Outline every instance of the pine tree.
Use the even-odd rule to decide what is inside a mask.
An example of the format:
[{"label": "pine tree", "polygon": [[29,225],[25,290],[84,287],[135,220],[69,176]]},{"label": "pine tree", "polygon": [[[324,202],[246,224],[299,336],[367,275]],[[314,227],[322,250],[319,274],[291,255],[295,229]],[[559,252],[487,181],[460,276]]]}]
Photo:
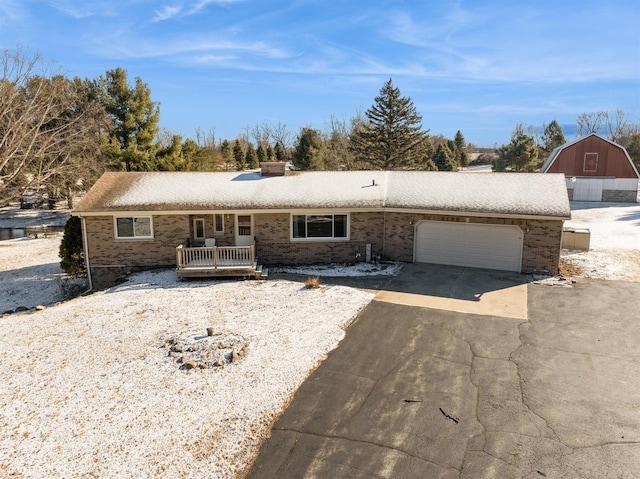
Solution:
[{"label": "pine tree", "polygon": [[233,150],[233,156],[237,171],[243,171],[245,168],[245,155],[238,139],[236,139],[234,143]]},{"label": "pine tree", "polygon": [[533,138],[525,133],[522,125],[518,124],[511,135],[511,140],[509,144],[501,146],[497,151],[497,157],[492,164],[494,171],[503,171],[528,172],[535,171],[538,166],[538,151]]},{"label": "pine tree", "polygon": [[406,97],[402,97],[398,88],[393,86],[391,78],[384,84],[375,100],[374,104],[366,113],[366,121],[354,129],[351,139],[351,148],[356,158],[356,162],[364,164],[367,168],[384,170],[393,169],[414,169],[420,166],[424,159],[424,143],[426,135],[422,130],[422,117],[417,112],[412,100]]},{"label": "pine tree", "polygon": [[80,218],[75,216],[71,216],[65,225],[63,236],[59,249],[59,256],[61,259],[60,266],[67,274],[78,277],[86,274],[81,222]]},{"label": "pine tree", "polygon": [[245,164],[247,168],[251,169],[255,169],[259,167],[259,163],[258,158],[256,151],[251,143],[249,143],[246,150],[245,155]]},{"label": "pine tree", "polygon": [[128,171],[139,170],[145,170],[153,167],[153,159],[155,155],[155,149],[154,140],[158,132],[158,125],[160,116],[158,104],[152,101],[149,87],[139,77],[135,78],[135,85],[131,87],[128,83],[126,70],[119,68],[108,71],[95,82],[90,83],[90,87],[99,101],[113,120],[113,130],[104,137],[104,146],[113,158],[115,165]]},{"label": "pine tree", "polygon": [[555,119],[545,126],[541,139],[542,143],[541,151],[542,155],[546,157],[557,147],[567,143],[562,130],[562,129]]},{"label": "pine tree", "polygon": [[221,153],[225,168],[225,170],[229,170],[232,165],[234,161],[234,157],[233,150],[229,141],[225,139],[222,142],[220,148]]},{"label": "pine tree", "polygon": [[274,161],[275,159],[275,152],[272,146],[270,145],[269,144],[266,150],[267,160],[268,161]]},{"label": "pine tree", "polygon": [[258,162],[261,163],[267,159],[267,154],[266,150],[262,144],[263,143],[260,143],[256,151]]},{"label": "pine tree", "polygon": [[275,154],[275,160],[278,161],[286,161],[287,159],[287,154],[285,149],[281,142],[277,142],[275,146],[274,152]]},{"label": "pine tree", "polygon": [[455,157],[453,152],[452,152],[447,144],[439,144],[434,155],[433,161],[439,172],[440,171],[457,171],[457,165],[455,161]]},{"label": "pine tree", "polygon": [[322,170],[324,167],[322,155],[323,151],[323,142],[318,131],[310,128],[303,128],[298,136],[292,155],[292,162],[294,167],[299,170]]},{"label": "pine tree", "polygon": [[455,152],[456,160],[458,164],[462,167],[467,167],[469,164],[469,159],[468,155],[466,142],[460,130],[458,130],[454,138]]}]

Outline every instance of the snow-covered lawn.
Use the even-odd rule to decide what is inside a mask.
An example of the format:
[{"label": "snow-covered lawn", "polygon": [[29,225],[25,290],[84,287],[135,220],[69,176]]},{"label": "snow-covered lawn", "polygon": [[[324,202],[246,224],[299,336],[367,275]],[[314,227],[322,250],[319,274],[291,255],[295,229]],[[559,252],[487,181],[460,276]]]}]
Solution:
[{"label": "snow-covered lawn", "polygon": [[578,267],[581,272],[576,276],[613,280],[640,281],[640,204],[601,203],[593,202],[571,202],[572,219],[564,225],[579,228],[586,228],[590,230],[590,251],[584,252],[563,250],[562,258],[565,262]]},{"label": "snow-covered lawn", "polygon": [[[23,477],[234,477],[250,462],[275,419],[310,372],[343,337],[345,327],[374,296],[370,293],[339,286],[304,289],[300,283],[285,281],[237,281],[177,282],[173,271],[140,274],[114,289],[73,300],[39,312],[5,316],[0,319],[0,361],[3,366],[0,375],[0,476]],[[242,352],[230,363],[205,369],[183,369],[180,354],[170,354],[166,344],[173,339],[209,346],[209,350],[226,347],[223,343],[234,340],[242,344]],[[212,328],[213,336],[207,337],[207,327]]]}]

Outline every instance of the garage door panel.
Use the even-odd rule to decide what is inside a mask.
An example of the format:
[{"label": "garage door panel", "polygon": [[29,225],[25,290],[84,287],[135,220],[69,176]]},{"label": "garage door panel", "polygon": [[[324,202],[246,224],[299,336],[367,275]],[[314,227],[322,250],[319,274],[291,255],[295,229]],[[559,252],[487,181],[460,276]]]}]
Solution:
[{"label": "garage door panel", "polygon": [[514,271],[520,271],[522,254],[523,234],[521,230],[514,226],[465,223],[454,223],[432,222],[426,221],[417,225],[415,240],[415,262],[422,262]]}]

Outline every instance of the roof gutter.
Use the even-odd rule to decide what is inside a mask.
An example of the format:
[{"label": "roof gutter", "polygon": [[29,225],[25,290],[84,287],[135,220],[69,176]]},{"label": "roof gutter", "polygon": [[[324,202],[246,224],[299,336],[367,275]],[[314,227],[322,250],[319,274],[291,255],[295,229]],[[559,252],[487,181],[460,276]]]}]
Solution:
[{"label": "roof gutter", "polygon": [[328,211],[337,212],[359,212],[366,213],[377,212],[384,213],[388,212],[455,216],[499,218],[548,220],[571,220],[571,215],[529,214],[490,212],[476,212],[460,210],[448,210],[413,208],[405,208],[369,207],[365,208],[357,207],[332,207],[285,208],[263,209],[230,209],[202,210],[122,210],[91,212],[72,212],[73,216],[83,217],[94,216],[107,217],[116,216],[129,216],[133,215],[142,216],[187,215],[226,214],[269,214],[280,213],[293,214],[305,212],[320,212],[324,213]]}]

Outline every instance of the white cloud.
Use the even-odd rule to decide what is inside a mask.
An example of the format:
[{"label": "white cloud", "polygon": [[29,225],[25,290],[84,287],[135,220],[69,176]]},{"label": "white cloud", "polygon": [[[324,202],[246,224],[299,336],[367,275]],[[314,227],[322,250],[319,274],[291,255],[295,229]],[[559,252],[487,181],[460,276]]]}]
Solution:
[{"label": "white cloud", "polygon": [[117,15],[117,10],[118,6],[112,1],[78,2],[71,0],[49,0],[49,3],[53,8],[66,15],[76,19],[82,19],[94,16],[113,16]]},{"label": "white cloud", "polygon": [[191,8],[188,13],[193,14],[198,12],[203,9],[209,5],[218,5],[222,6],[237,3],[243,0],[199,0],[193,3],[195,4]]},{"label": "white cloud", "polygon": [[19,0],[3,0],[0,4],[0,25],[14,22],[22,18],[25,14],[23,6]]},{"label": "white cloud", "polygon": [[150,21],[157,22],[164,21],[172,18],[179,14],[182,10],[182,6],[164,6],[161,11],[156,10],[154,18]]}]

